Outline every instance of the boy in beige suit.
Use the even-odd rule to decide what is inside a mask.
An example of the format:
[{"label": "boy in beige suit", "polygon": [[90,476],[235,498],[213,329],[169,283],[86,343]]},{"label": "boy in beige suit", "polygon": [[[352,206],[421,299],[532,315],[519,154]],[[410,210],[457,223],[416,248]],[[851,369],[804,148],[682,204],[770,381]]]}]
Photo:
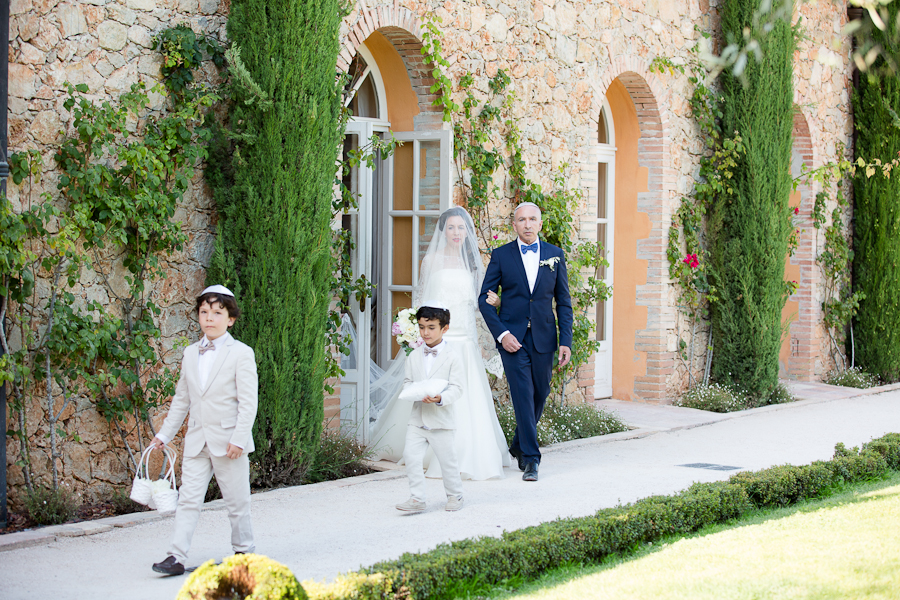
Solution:
[{"label": "boy in beige suit", "polygon": [[405,364],[404,389],[413,383],[433,379],[443,379],[449,382],[446,389],[435,396],[425,396],[419,401],[414,402],[408,425],[403,456],[405,460],[411,495],[410,499],[396,506],[397,510],[415,512],[424,510],[427,506],[424,500],[425,480],[423,462],[429,445],[440,463],[447,500],[445,511],[459,511],[463,503],[461,480],[454,440],[455,421],[453,403],[461,396],[462,363],[455,351],[442,336],[449,330],[450,313],[441,303],[429,301],[419,308],[416,314],[420,335],[425,343],[410,354]]},{"label": "boy in beige suit", "polygon": [[250,515],[249,454],[254,451],[252,428],[257,412],[258,381],[254,350],[234,339],[227,331],[240,314],[233,293],[223,286],[215,285],[205,289],[197,300],[196,309],[204,338],[185,348],[179,381],[163,426],[151,442],[158,449],[173,439],[188,416],[188,428],[184,438],[181,484],[175,518],[175,533],[166,560],[153,565],[154,571],[168,575],[181,575],[211,476],[215,475],[229,514],[232,531],[232,548],[235,553],[251,553],[255,550]]}]

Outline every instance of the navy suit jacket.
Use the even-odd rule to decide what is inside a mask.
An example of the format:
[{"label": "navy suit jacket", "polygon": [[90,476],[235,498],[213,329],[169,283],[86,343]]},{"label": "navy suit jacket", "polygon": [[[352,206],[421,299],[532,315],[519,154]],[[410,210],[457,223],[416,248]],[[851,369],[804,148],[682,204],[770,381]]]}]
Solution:
[{"label": "navy suit jacket", "polygon": [[[540,241],[540,258],[541,262],[554,257],[560,258],[554,266],[544,265],[539,267],[533,292],[529,290],[527,277],[518,244],[515,240],[494,250],[487,268],[479,297],[479,308],[495,340],[502,333],[507,330],[521,342],[524,338],[530,320],[534,349],[539,353],[554,352],[560,344],[571,348],[573,317],[564,252],[554,245]],[[496,291],[502,287],[502,297],[499,311],[487,303],[487,291]],[[551,307],[556,299],[556,316]],[[557,317],[559,328],[559,336],[557,339]]]}]

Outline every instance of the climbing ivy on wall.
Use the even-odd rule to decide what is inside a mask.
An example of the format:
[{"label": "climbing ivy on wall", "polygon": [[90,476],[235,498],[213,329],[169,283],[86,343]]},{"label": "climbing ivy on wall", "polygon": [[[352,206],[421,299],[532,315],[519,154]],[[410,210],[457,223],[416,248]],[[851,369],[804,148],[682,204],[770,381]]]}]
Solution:
[{"label": "climbing ivy on wall", "polygon": [[[67,84],[63,107],[71,116],[74,135],[65,138],[54,156],[58,169],[58,198],[35,191],[46,165],[37,150],[13,154],[10,158],[12,182],[21,185],[22,210],[15,214],[3,200],[0,246],[1,314],[7,325],[1,336],[6,355],[0,363],[0,380],[10,383],[10,407],[16,421],[11,433],[19,443],[19,463],[27,490],[48,486],[58,489],[60,481],[58,462],[68,441],[79,441],[79,431],[63,426],[77,404],[85,400],[93,403],[120,441],[127,457],[120,457],[124,468],[133,472],[144,444],[154,433],[148,410],[167,400],[174,391],[175,373],[163,365],[159,321],[161,309],[153,294],[153,284],[166,276],[162,259],[182,249],[187,238],[174,212],[187,190],[198,163],[204,159],[207,134],[200,125],[207,109],[217,100],[214,94],[204,87],[181,87],[180,94],[167,94],[162,85],[151,90],[168,98],[163,109],[151,109],[146,85],[138,82],[115,102],[92,100],[88,86]],[[95,278],[104,298],[84,299],[82,285]]]},{"label": "climbing ivy on wall", "polygon": [[[691,385],[699,383],[694,374],[695,351],[700,334],[698,328],[702,322],[708,321],[710,303],[716,300],[716,287],[710,283],[709,243],[706,217],[713,203],[730,201],[735,191],[732,180],[737,162],[744,151],[743,140],[737,131],[725,136],[721,123],[721,97],[712,89],[708,74],[698,58],[699,48],[694,47],[689,81],[693,87],[690,103],[692,116],[697,123],[705,151],[701,157],[699,175],[690,194],[683,197],[673,217],[668,236],[667,253],[670,275],[677,289],[679,308],[687,318],[690,335],[686,342],[679,330],[678,355],[686,369]],[[684,68],[658,56],[651,65],[651,70],[684,73]],[[710,361],[713,349],[711,343],[707,346],[706,361],[703,365],[703,383],[708,383]]]}]

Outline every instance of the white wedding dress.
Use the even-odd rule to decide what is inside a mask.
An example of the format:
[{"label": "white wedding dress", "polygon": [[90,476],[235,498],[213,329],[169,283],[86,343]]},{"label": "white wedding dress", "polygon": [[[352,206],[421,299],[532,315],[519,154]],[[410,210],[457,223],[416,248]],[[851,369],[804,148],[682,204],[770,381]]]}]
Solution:
[{"label": "white wedding dress", "polygon": [[[478,309],[476,296],[472,284],[472,275],[465,268],[446,268],[436,271],[428,280],[422,298],[439,300],[449,308],[451,317],[449,331],[443,336],[461,357],[464,368],[461,399],[455,404],[456,431],[454,436],[462,479],[481,480],[504,477],[503,467],[510,464],[506,441],[498,421],[477,338],[476,317]],[[375,420],[371,439],[376,458],[401,462],[412,403],[399,401],[395,394]],[[441,477],[440,465],[430,452],[426,459],[427,477]]]}]

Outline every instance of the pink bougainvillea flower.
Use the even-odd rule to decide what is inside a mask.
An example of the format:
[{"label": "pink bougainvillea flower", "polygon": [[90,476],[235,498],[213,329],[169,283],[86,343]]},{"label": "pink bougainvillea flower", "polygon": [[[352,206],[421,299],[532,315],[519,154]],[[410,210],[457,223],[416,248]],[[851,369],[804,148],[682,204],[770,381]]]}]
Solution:
[{"label": "pink bougainvillea flower", "polygon": [[799,207],[795,207],[794,210],[794,214],[797,215],[798,215],[800,211],[799,212]]}]

